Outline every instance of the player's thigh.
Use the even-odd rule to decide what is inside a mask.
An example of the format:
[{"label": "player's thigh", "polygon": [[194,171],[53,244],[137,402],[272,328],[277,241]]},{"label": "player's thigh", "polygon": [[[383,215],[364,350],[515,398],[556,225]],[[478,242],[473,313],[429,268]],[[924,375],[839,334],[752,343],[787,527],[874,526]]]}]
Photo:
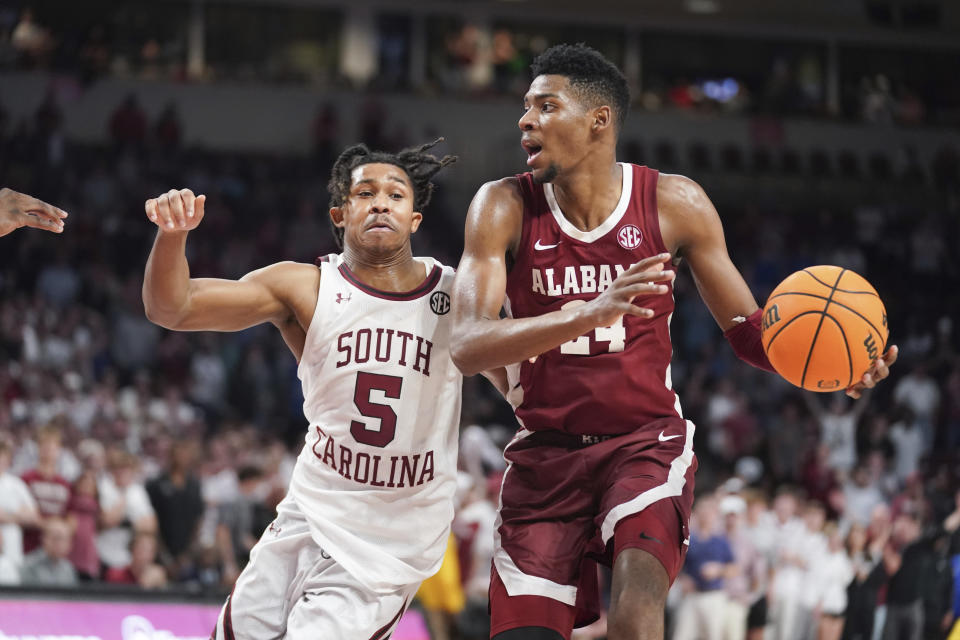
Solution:
[{"label": "player's thigh", "polygon": [[271,524],[251,551],[249,562],[241,573],[221,612],[214,635],[216,639],[233,638],[237,640],[284,637],[287,617],[303,578],[316,565],[325,561],[321,550],[311,538],[307,524],[298,513],[281,513]]},{"label": "player's thigh", "polygon": [[377,593],[364,588],[338,564],[334,563],[322,572],[309,578],[304,584],[302,594],[292,606],[287,621],[286,640],[314,640],[318,638],[351,638],[385,640],[394,632],[407,608],[413,599],[419,584],[405,585],[390,593]]},{"label": "player's thigh", "polygon": [[[645,556],[655,559],[660,566],[651,565],[648,571],[626,570],[630,567],[622,566],[620,573],[626,584],[631,584],[637,580],[644,580],[646,575],[652,578],[658,574],[660,568],[666,577],[665,586],[668,589],[680,572],[685,558],[689,540],[687,516],[689,510],[677,505],[674,498],[666,498],[654,502],[641,511],[625,518],[618,523],[615,529],[613,543],[615,569],[620,563],[621,555],[628,550],[637,550],[645,552]],[[617,578],[616,568],[613,578]],[[635,554],[630,556],[636,558]]]}]

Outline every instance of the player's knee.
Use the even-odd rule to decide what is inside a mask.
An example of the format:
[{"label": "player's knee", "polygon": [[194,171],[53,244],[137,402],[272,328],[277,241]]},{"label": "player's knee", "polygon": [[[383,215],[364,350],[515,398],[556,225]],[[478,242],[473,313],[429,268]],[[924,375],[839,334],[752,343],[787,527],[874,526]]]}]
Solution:
[{"label": "player's knee", "polygon": [[651,555],[643,551],[635,549],[627,549],[618,557],[615,568],[615,588],[608,621],[608,639],[613,640],[633,640],[639,638],[662,637],[665,607],[669,584],[669,578],[659,561]]},{"label": "player's knee", "polygon": [[615,595],[616,601],[613,608],[617,610],[647,611],[652,610],[664,611],[668,589],[658,582],[652,581],[630,585],[622,589]]},{"label": "player's knee", "polygon": [[663,638],[665,607],[663,602],[652,602],[647,605],[641,600],[634,599],[624,606],[618,607],[615,611],[611,611],[608,621],[607,640],[637,640],[643,638]]},{"label": "player's knee", "polygon": [[494,636],[493,640],[564,640],[563,635],[554,630],[542,627],[522,627],[505,631]]},{"label": "player's knee", "polygon": [[642,589],[621,592],[614,607],[612,606],[608,621],[609,639],[630,639],[644,637],[649,637],[640,632],[646,630],[655,629],[663,624],[666,600],[665,596],[652,589]]}]

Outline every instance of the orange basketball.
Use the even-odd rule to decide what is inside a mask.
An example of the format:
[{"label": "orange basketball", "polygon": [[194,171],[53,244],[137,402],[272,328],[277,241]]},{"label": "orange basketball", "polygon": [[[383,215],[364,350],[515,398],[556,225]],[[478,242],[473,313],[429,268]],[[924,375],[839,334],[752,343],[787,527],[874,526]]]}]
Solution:
[{"label": "orange basketball", "polygon": [[836,266],[821,265],[809,267],[794,273],[781,282],[771,294],[764,308],[762,324],[762,342],[769,360],[778,373],[792,384],[811,391],[828,392],[846,388],[859,380],[875,360],[884,353],[889,335],[885,308],[875,289],[862,277],[852,271]]}]

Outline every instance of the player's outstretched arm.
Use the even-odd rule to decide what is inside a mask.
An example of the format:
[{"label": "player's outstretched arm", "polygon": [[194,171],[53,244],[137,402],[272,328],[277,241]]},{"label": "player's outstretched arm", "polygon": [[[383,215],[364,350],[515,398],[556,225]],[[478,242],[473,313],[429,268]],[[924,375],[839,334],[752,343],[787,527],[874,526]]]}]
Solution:
[{"label": "player's outstretched arm", "polygon": [[468,211],[465,234],[465,247],[454,285],[453,310],[454,318],[452,356],[459,369],[467,375],[510,365],[539,355],[600,326],[609,326],[625,314],[649,317],[653,313],[632,303],[633,299],[642,294],[665,293],[668,288],[657,283],[673,279],[673,271],[663,271],[663,263],[670,257],[666,254],[640,262],[621,274],[607,290],[589,302],[571,309],[551,312],[540,316],[518,319],[499,317],[506,291],[507,276],[506,253],[516,248],[522,229],[523,202],[514,178],[485,184],[475,196]]},{"label": "player's outstretched arm", "polygon": [[146,216],[159,227],[158,233],[146,265],[142,294],[146,316],[153,322],[169,329],[235,331],[266,322],[280,323],[292,315],[285,294],[286,284],[296,271],[304,269],[317,270],[309,266],[288,262],[274,264],[250,273],[237,281],[207,278],[191,278],[185,252],[187,233],[199,225],[204,215],[205,195],[196,196],[188,189],[170,191],[145,203]]},{"label": "player's outstretched arm", "polygon": [[[773,371],[760,345],[758,305],[751,291],[729,256],[719,215],[700,185],[686,177],[678,175],[660,175],[657,194],[662,226],[667,225],[666,232],[674,239],[678,250],[687,260],[699,292],[716,321],[733,345],[739,356],[753,365]],[[892,346],[884,356],[877,361],[858,383],[847,390],[848,395],[858,399],[863,389],[872,387],[890,373],[888,367],[896,360],[898,347]]]},{"label": "player's outstretched arm", "polygon": [[17,229],[25,226],[61,233],[64,227],[64,219],[68,216],[67,212],[31,196],[3,187],[0,191],[0,236],[6,235]]},{"label": "player's outstretched arm", "polygon": [[657,190],[658,204],[662,225],[666,224],[680,255],[687,260],[699,293],[722,331],[732,329],[758,309],[757,302],[747,284],[729,256],[719,215],[700,185],[688,178],[679,175],[661,174]]}]

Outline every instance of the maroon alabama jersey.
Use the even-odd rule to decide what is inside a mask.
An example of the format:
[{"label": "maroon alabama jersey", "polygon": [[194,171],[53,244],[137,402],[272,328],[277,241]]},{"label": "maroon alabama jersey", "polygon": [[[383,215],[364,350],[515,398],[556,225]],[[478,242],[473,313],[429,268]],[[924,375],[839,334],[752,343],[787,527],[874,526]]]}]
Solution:
[{"label": "maroon alabama jersey", "polygon": [[[637,297],[635,304],[654,310],[654,317],[625,316],[611,326],[599,328],[508,370],[512,390],[508,397],[521,424],[529,430],[556,430],[583,435],[608,435],[632,432],[663,417],[682,417],[678,398],[673,390],[670,374],[671,349],[669,324],[674,308],[672,285],[668,294]],[[586,303],[604,291],[618,275],[638,261],[667,251],[661,238],[656,196],[658,171],[622,162],[623,176],[622,195],[614,211],[598,228],[583,233],[564,218],[555,198],[552,184],[535,184],[530,173],[517,175],[524,202],[522,236],[507,282],[505,308],[512,318],[532,317]]]}]

